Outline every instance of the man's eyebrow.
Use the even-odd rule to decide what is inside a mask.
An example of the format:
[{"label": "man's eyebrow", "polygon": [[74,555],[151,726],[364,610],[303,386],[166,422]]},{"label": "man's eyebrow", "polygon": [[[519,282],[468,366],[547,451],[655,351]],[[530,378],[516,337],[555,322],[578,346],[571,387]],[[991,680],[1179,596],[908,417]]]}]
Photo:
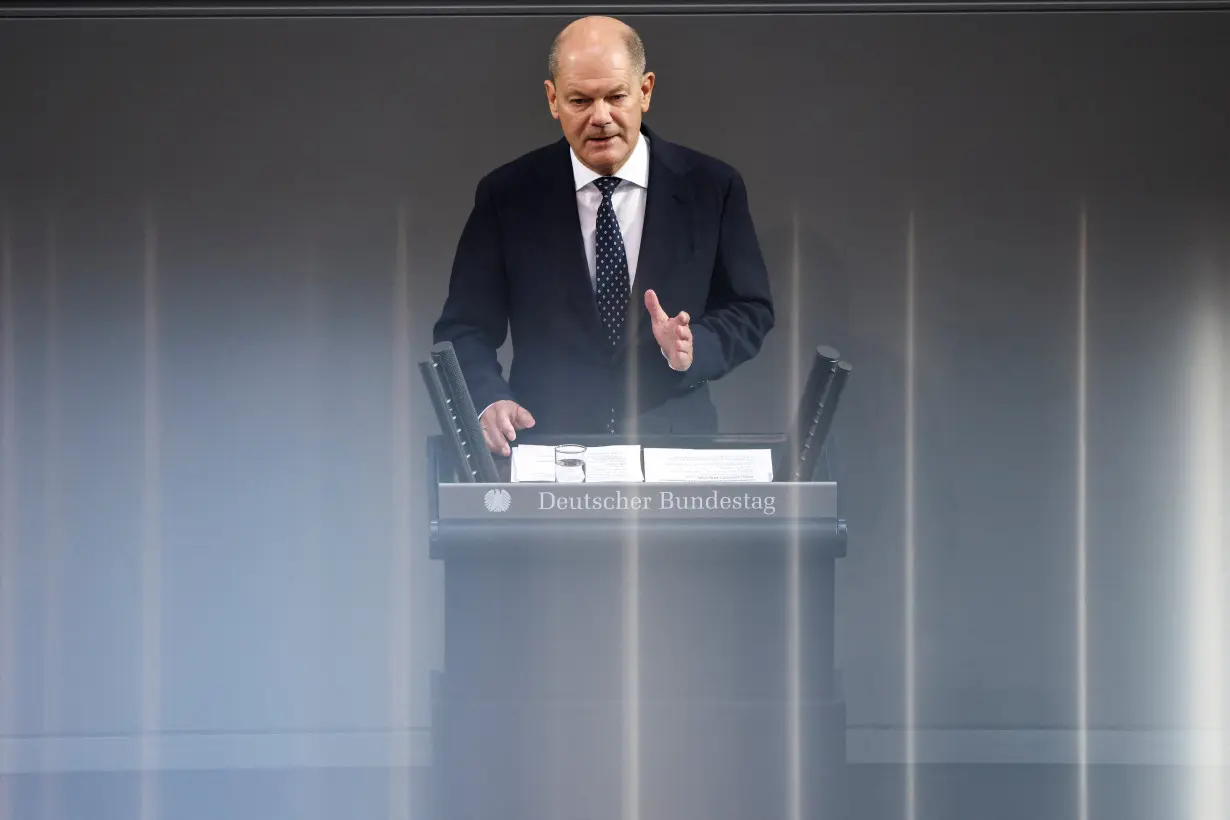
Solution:
[{"label": "man's eyebrow", "polygon": [[[580,91],[573,90],[568,92],[565,96],[570,99],[589,99],[593,95]],[[608,96],[621,93],[628,93],[628,85],[622,84],[604,93],[603,96]]]}]

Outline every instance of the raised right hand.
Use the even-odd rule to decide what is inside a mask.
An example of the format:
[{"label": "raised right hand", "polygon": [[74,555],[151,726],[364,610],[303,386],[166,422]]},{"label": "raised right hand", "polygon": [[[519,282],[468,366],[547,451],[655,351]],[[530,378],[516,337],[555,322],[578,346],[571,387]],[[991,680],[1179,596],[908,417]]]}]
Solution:
[{"label": "raised right hand", "polygon": [[498,400],[485,409],[480,417],[480,422],[488,449],[493,453],[505,456],[510,455],[511,450],[509,443],[516,439],[516,430],[533,427],[535,422],[528,410],[511,400]]}]

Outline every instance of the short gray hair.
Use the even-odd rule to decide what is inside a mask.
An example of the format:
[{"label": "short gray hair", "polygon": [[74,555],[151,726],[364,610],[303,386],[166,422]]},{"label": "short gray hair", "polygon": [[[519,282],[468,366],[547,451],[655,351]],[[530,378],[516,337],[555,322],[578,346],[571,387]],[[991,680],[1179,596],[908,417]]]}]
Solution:
[{"label": "short gray hair", "polygon": [[[623,38],[634,74],[639,78],[646,73],[646,56],[643,42],[638,33],[633,28],[629,27]],[[548,77],[553,83],[558,75],[560,52],[564,32],[562,30],[554,39],[549,53],[548,64]]]}]

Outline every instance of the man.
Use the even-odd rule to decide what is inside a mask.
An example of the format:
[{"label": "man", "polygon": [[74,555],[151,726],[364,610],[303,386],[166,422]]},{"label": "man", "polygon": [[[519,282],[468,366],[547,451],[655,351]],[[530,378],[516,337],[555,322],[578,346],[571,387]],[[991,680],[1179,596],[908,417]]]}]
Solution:
[{"label": "man", "polygon": [[[517,430],[530,428],[550,434],[636,432],[708,433],[717,431],[717,418],[707,385],[757,354],[774,321],[768,279],[740,175],[725,163],[662,139],[640,122],[649,107],[656,76],[645,70],[644,48],[637,33],[617,19],[590,16],[569,24],[553,42],[545,88],[551,115],[561,123],[563,139],[512,161],[481,179],[455,255],[448,296],[433,339],[453,343],[492,452],[508,456]],[[496,355],[511,327],[514,359],[506,382]]]}]

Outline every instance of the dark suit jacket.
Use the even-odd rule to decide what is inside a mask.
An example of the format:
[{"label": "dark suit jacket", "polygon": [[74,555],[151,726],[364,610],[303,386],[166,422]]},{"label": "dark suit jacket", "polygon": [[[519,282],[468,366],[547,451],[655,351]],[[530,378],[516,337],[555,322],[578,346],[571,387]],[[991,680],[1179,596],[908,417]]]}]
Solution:
[{"label": "dark suit jacket", "polygon": [[[535,433],[603,433],[612,406],[620,408],[620,433],[634,428],[646,433],[716,433],[718,418],[706,385],[756,355],[774,320],[767,273],[749,212],[744,182],[736,170],[723,162],[672,143],[643,127],[650,140],[650,164],[644,229],[623,341],[612,350],[600,322],[582,240],[569,147],[564,139],[524,155],[490,173],[478,183],[474,205],[457,247],[446,304],[434,329],[434,342],[452,341],[478,412],[497,399],[514,399],[535,416]],[[686,372],[672,371],[654,339],[643,295],[652,287],[668,315],[688,311],[694,336],[693,362]],[[496,355],[511,327],[513,359],[506,382]]]}]

